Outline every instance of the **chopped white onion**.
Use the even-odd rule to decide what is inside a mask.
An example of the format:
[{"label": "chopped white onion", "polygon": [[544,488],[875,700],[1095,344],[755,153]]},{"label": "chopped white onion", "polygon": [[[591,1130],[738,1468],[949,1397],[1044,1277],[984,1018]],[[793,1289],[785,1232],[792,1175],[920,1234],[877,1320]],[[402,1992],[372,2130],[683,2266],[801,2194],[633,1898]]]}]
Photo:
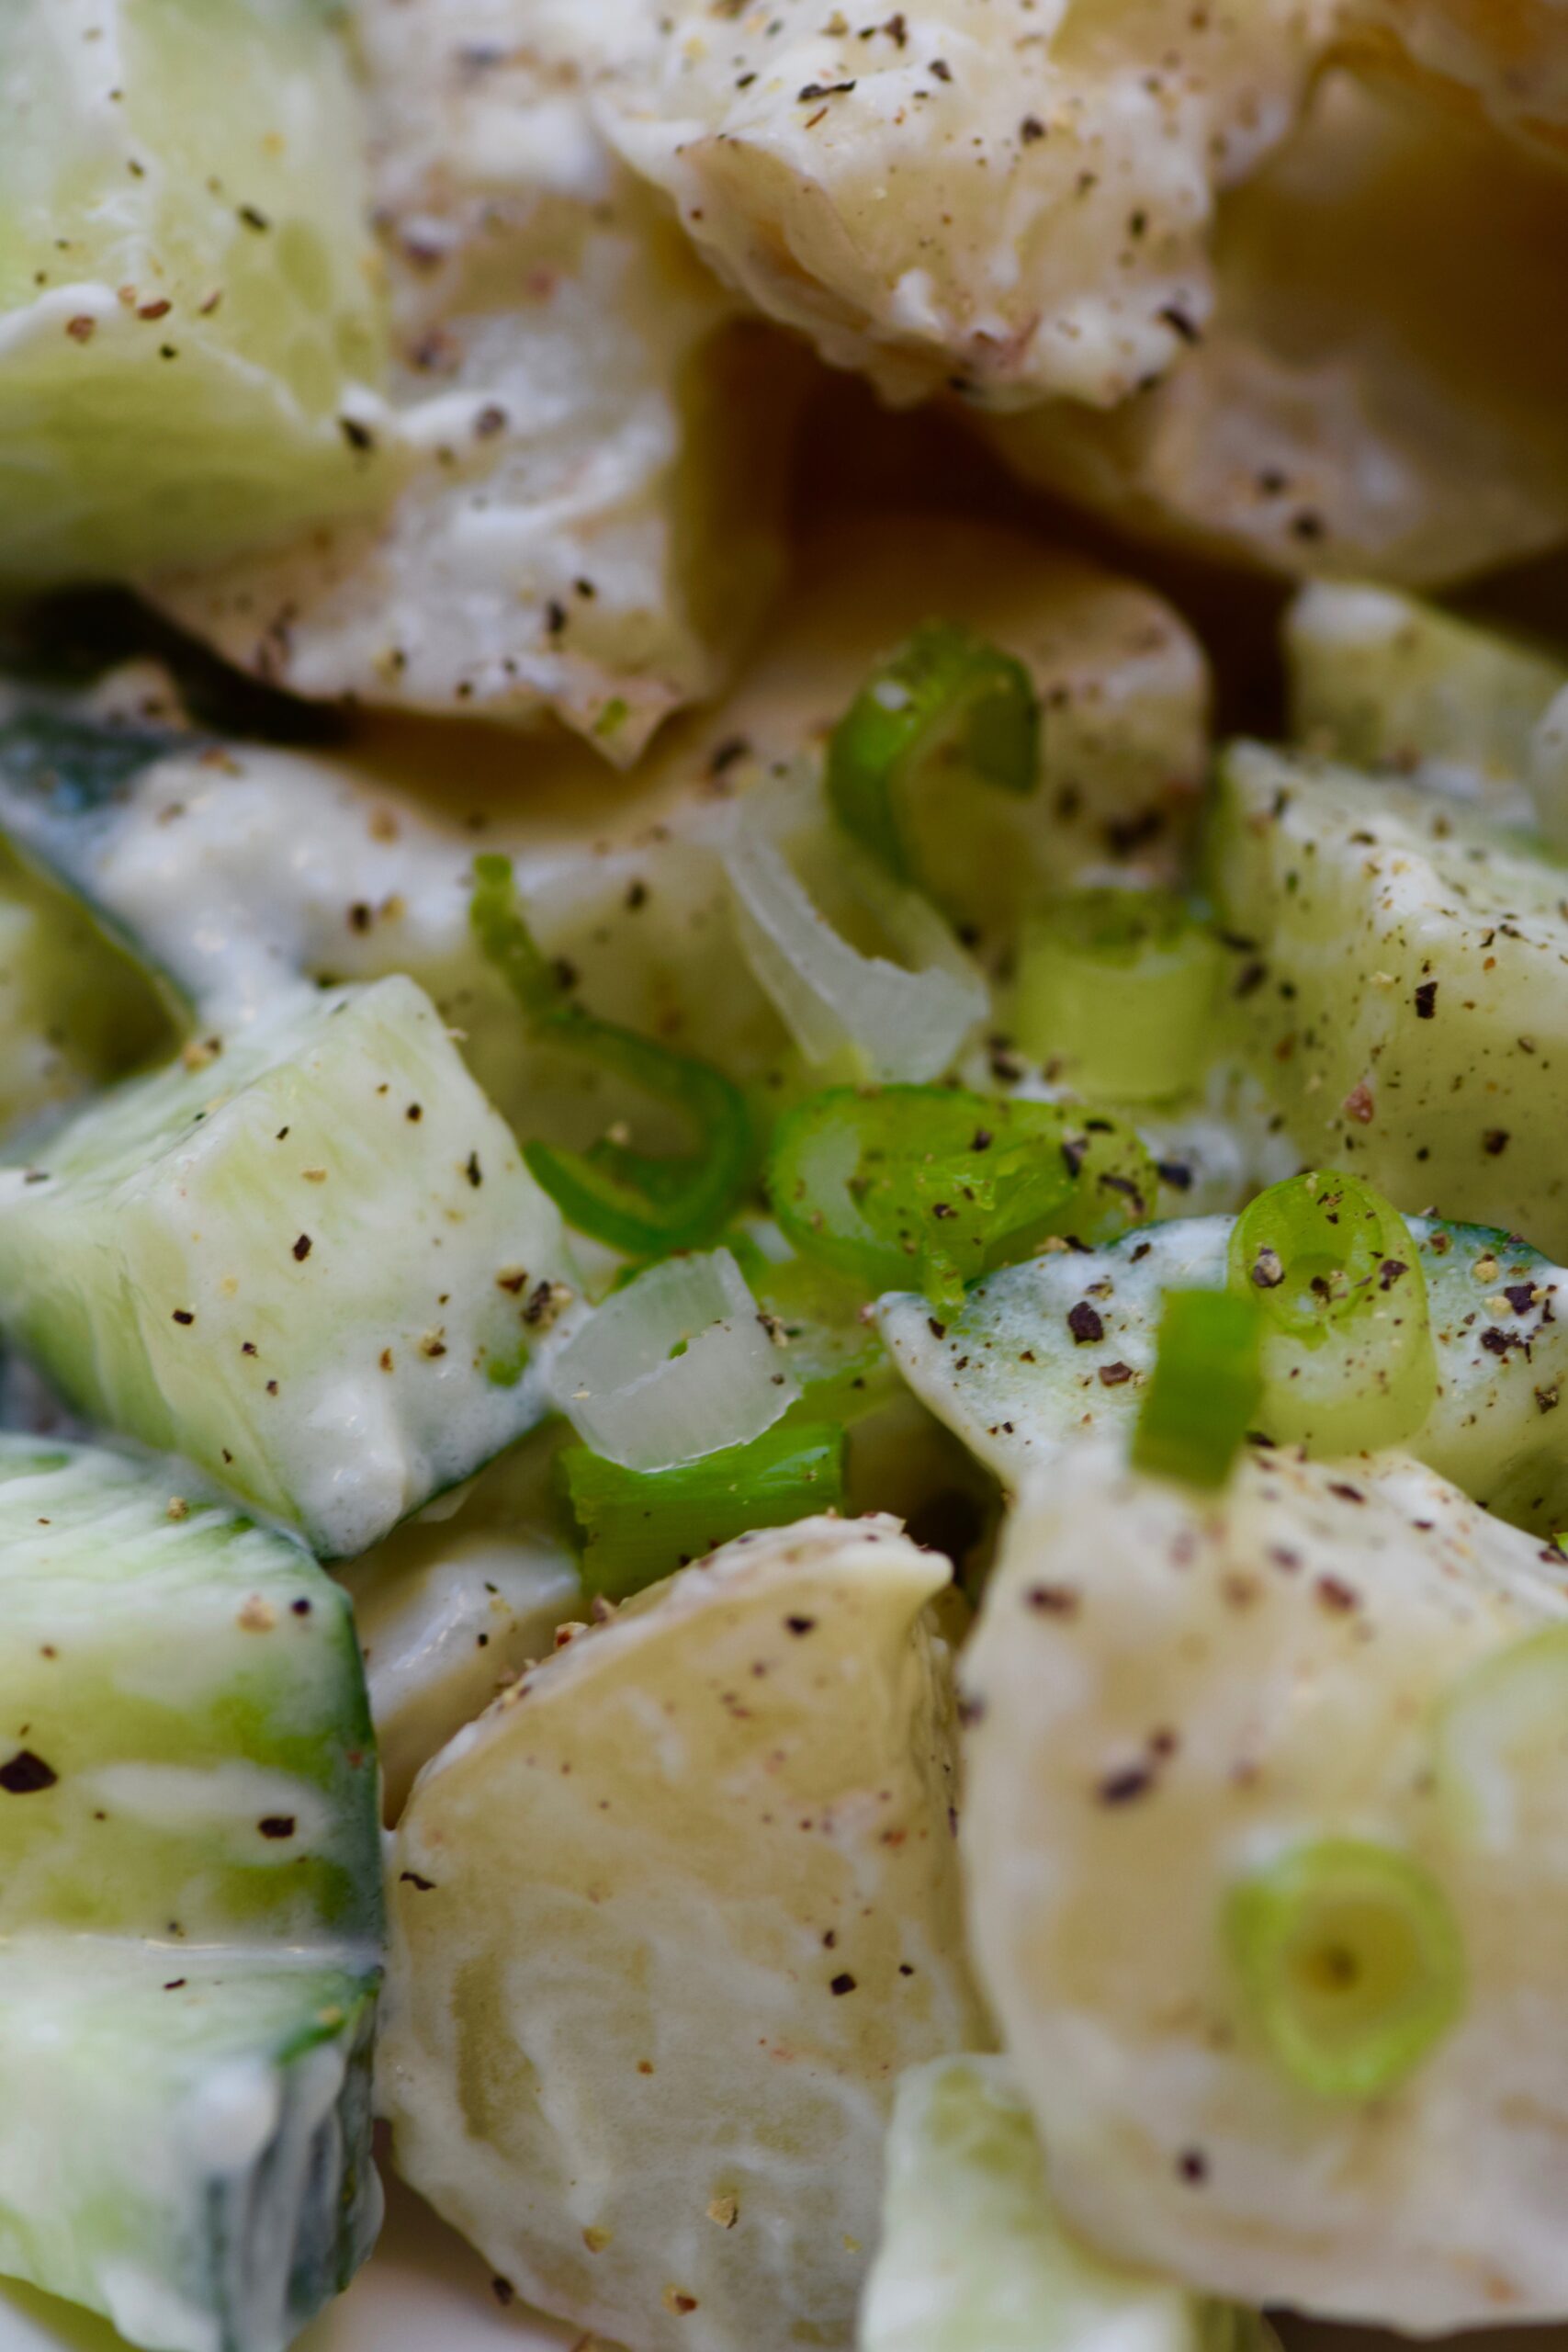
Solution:
[{"label": "chopped white onion", "polygon": [[558,1358],[551,1374],[555,1400],[585,1442],[611,1461],[642,1473],[667,1468],[750,1440],[773,1426],[800,1394],[730,1251],[664,1260],[604,1302]]},{"label": "chopped white onion", "polygon": [[835,854],[886,936],[912,968],[859,952],[821,913],[790,863],[785,845],[790,835],[831,824],[818,786],[791,785],[753,791],[737,809],[723,855],[748,961],[808,1061],[826,1065],[851,1049],[872,1079],[919,1082],[940,1076],[989,1006],[986,982],[927,899],[891,881],[846,838],[835,843]]}]

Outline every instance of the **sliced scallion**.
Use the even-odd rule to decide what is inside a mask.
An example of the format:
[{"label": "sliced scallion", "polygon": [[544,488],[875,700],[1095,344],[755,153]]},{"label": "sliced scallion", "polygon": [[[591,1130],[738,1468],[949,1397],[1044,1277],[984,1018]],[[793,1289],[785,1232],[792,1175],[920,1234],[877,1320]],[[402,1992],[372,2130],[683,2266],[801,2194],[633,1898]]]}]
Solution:
[{"label": "sliced scallion", "polygon": [[941,763],[965,786],[973,781],[1020,795],[1033,791],[1040,774],[1040,719],[1038,700],[1027,672],[1018,660],[959,626],[932,622],[916,630],[864,685],[829,739],[826,775],[828,797],[843,828],[900,881],[913,885],[919,879],[899,805],[918,772]]},{"label": "sliced scallion", "polygon": [[649,1155],[607,1135],[581,1151],[532,1139],[523,1147],[525,1166],[577,1230],[635,1257],[655,1257],[699,1246],[716,1236],[751,1177],[754,1157],[750,1118],[740,1090],[713,1066],[621,1026],[594,1017],[564,998],[522,914],[507,858],[489,854],[476,861],[470,922],[485,956],[502,976],[536,1032],[681,1114],[694,1137],[689,1153]]},{"label": "sliced scallion", "polygon": [[1130,1102],[1155,1101],[1187,1092],[1201,1080],[1210,1058],[1212,1021],[1223,956],[1213,933],[1176,897],[1163,892],[1101,888],[1073,892],[1055,900],[1026,922],[1021,948],[1012,1029],[1016,1043],[1032,1058],[1052,1064],[1065,1081],[1090,1094]]},{"label": "sliced scallion", "polygon": [[1429,1872],[1408,1853],[1368,1840],[1336,1837],[1297,1847],[1235,1886],[1224,1907],[1224,1932],[1251,2014],[1275,2058],[1296,2083],[1323,2097],[1363,2100],[1392,2090],[1417,2066],[1453,2025],[1464,2006],[1466,1972],[1461,1939],[1448,1900]]},{"label": "sliced scallion", "polygon": [[1158,1334],[1156,1361],[1145,1389],[1132,1443],[1131,1458],[1137,1468],[1205,1490],[1224,1486],[1234,1460],[1256,1418],[1261,1389],[1259,1367],[1259,1317],[1250,1302],[1224,1290],[1179,1289],[1166,1292]]},{"label": "sliced scallion", "polygon": [[1437,1396],[1437,1370],[1425,1277],[1411,1232],[1392,1204],[1361,1181],[1338,1172],[1313,1171],[1269,1188],[1248,1205],[1233,1230],[1229,1253],[1229,1287],[1258,1306],[1261,1317],[1262,1425],[1277,1441],[1302,1443],[1316,1455],[1370,1451],[1399,1442],[1423,1423]]},{"label": "sliced scallion", "polygon": [[831,1088],[796,1106],[779,1123],[766,1176],[775,1216],[795,1248],[877,1293],[917,1286],[938,1307],[955,1307],[968,1281],[1027,1256],[1054,1235],[1100,1242],[1149,1216],[1158,1180],[1140,1139],[1120,1120],[1083,1108],[984,1096],[939,1087],[897,1086],[878,1089]]},{"label": "sliced scallion", "polygon": [[845,1431],[837,1425],[785,1423],[744,1445],[731,1447],[681,1466],[645,1474],[626,1469],[583,1447],[567,1448],[558,1456],[557,1472],[582,1540],[583,1584],[590,1594],[620,1600],[742,1533],[840,1508],[844,1492]]}]

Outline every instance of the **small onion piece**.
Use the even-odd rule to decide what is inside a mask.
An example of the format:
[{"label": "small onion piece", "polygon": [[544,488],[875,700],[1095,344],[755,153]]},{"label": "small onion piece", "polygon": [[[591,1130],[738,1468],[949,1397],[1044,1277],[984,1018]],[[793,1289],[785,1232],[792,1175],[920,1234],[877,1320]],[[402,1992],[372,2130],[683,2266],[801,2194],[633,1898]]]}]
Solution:
[{"label": "small onion piece", "polygon": [[850,1057],[870,1080],[922,1082],[946,1070],[971,1030],[987,1016],[989,1001],[986,982],[929,900],[889,878],[845,836],[835,843],[835,862],[907,967],[882,956],[863,954],[821,911],[790,861],[789,842],[830,825],[819,788],[791,783],[750,794],[737,814],[723,853],[744,953],[807,1062],[823,1068]]},{"label": "small onion piece", "polygon": [[638,1472],[660,1471],[752,1440],[775,1423],[801,1393],[768,1333],[757,1305],[730,1251],[663,1260],[604,1301],[556,1361],[552,1380],[553,1398],[587,1444],[609,1461]]}]

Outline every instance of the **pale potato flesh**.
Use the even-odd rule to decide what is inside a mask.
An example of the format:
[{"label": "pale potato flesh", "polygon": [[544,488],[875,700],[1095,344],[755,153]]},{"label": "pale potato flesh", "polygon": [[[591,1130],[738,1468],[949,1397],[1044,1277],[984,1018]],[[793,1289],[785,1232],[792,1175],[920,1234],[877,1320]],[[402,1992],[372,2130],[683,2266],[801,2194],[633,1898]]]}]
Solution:
[{"label": "pale potato flesh", "polygon": [[674,197],[690,234],[721,274],[767,313],[807,333],[831,363],[865,369],[893,398],[912,398],[953,382],[987,406],[1017,407],[1054,395],[1107,409],[1167,371],[1201,333],[1213,304],[1207,246],[1217,190],[1246,177],[1292,123],[1325,17],[1316,0],[1235,0],[1224,9],[1175,12],[1160,1],[922,0],[884,19],[825,10],[813,0],[711,8],[707,0],[649,3],[631,13],[641,32],[604,74],[600,118],[631,164]]},{"label": "pale potato flesh", "polygon": [[856,2296],[876,2228],[882,2135],[899,2069],[984,2038],[963,1954],[953,1820],[954,1759],[945,1653],[921,1623],[948,1570],[884,1521],[821,1520],[742,1540],[644,1595],[527,1675],[424,1771],[400,1824],[392,1864],[393,1939],[381,2080],[400,2169],[525,2298],[586,2329],[657,2352],[722,2352],[850,2344]]},{"label": "pale potato flesh", "polygon": [[[1066,2216],[1109,2253],[1213,2291],[1431,2332],[1561,2312],[1568,2290],[1561,2209],[1568,2188],[1568,2066],[1560,2029],[1562,1939],[1568,1922],[1568,1788],[1552,1704],[1568,1656],[1568,1577],[1560,1555],[1483,1513],[1437,1476],[1397,1454],[1347,1468],[1267,1452],[1243,1460],[1225,1493],[1210,1499],[1127,1471],[1117,1449],[1089,1444],[1024,1492],[961,1674],[967,1733],[964,1849],[972,1948],[1005,2041],[1044,2139],[1051,2187]],[[1440,1886],[1462,1939],[1467,1989],[1462,2015],[1413,2072],[1378,2098],[1327,2097],[1283,2071],[1243,1999],[1221,1924],[1235,1880],[1298,1842],[1337,1837],[1371,1839],[1414,1857]]]},{"label": "pale potato flesh", "polygon": [[582,43],[526,0],[361,0],[355,21],[367,74],[374,194],[394,308],[393,441],[409,479],[387,519],[309,534],[276,556],[159,580],[153,591],[165,608],[239,665],[305,696],[523,722],[554,712],[616,765],[627,764],[670,710],[714,693],[776,579],[778,559],[766,476],[787,427],[786,363],[769,362],[767,401],[755,362],[722,336],[733,308],[594,130],[582,92]]},{"label": "pale potato flesh", "polygon": [[1568,340],[1557,295],[1561,252],[1568,233],[1568,180],[1433,98],[1332,73],[1320,84],[1305,124],[1222,207],[1213,245],[1214,301],[1201,341],[1159,387],[1101,417],[1056,401],[989,427],[1001,453],[1023,474],[1108,512],[1128,527],[1288,574],[1324,574],[1438,587],[1558,545],[1568,528]]}]

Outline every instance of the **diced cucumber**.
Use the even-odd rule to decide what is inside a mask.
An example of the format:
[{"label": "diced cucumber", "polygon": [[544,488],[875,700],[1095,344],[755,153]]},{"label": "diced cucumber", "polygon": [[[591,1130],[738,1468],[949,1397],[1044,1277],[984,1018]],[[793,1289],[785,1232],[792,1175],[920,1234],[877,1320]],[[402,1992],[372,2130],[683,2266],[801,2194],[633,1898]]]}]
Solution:
[{"label": "diced cucumber", "polygon": [[175,1492],[169,1468],[91,1449],[0,1435],[0,2270],[105,2312],[131,2341],[163,2352],[279,2352],[369,2251],[380,2209],[369,2143],[369,2051],[383,1905],[376,1759],[354,1626],[344,1597],[300,1548],[200,1498]]},{"label": "diced cucumber", "polygon": [[1054,2208],[1033,2120],[1004,2058],[962,2054],[931,2060],[899,2079],[888,2137],[881,2239],[861,2306],[858,2352],[1090,2352],[1120,2342],[1145,2352],[1237,2352],[1273,2346],[1271,2332],[1255,2315],[1208,2302],[1166,2280],[1114,2264],[1065,2227]]},{"label": "diced cucumber", "polygon": [[376,1758],[354,1628],[344,1598],[299,1547],[175,1487],[178,1472],[6,1434],[0,1437],[0,1937],[42,1928],[209,1941],[265,1931],[298,1940],[320,1930],[374,1939],[378,1930]]},{"label": "diced cucumber", "polygon": [[176,1944],[121,1945],[105,1938],[49,1938],[0,1947],[0,2270],[105,2313],[127,2340],[160,2352],[280,2352],[366,2258],[379,2225],[382,2196],[369,2153],[371,2034],[377,1974],[282,1951],[187,1951]]},{"label": "diced cucumber", "polygon": [[[1213,1217],[1157,1224],[1092,1252],[1053,1255],[1007,1269],[974,1286],[959,1313],[934,1328],[926,1301],[911,1294],[882,1300],[877,1318],[897,1365],[921,1401],[1011,1487],[1088,1433],[1125,1436],[1136,1418],[1154,1360],[1163,1295],[1168,1288],[1224,1288],[1232,1219]],[[1404,1442],[1408,1451],[1497,1515],[1546,1534],[1568,1524],[1568,1457],[1553,1415],[1568,1398],[1568,1272],[1497,1229],[1408,1218],[1427,1289],[1438,1389],[1427,1420]]]},{"label": "diced cucumber", "polygon": [[155,992],[130,957],[118,950],[70,899],[0,849],[0,1130],[8,1129],[133,1065],[169,1042],[167,1023]]},{"label": "diced cucumber", "polygon": [[401,2171],[524,2296],[586,2330],[655,2352],[787,2352],[791,2345],[845,2346],[875,2222],[884,2125],[897,2071],[983,2036],[962,1952],[951,1819],[953,1737],[947,1651],[929,1634],[925,1608],[947,1583],[947,1563],[912,1544],[891,1521],[824,1519],[742,1539],[578,1633],[445,1749],[422,1775],[398,1829],[391,1875],[394,1934],[379,2087]]},{"label": "diced cucumber", "polygon": [[1429,786],[1477,803],[1497,821],[1531,823],[1534,812],[1528,789],[1535,729],[1553,697],[1568,681],[1568,665],[1543,650],[1455,616],[1425,601],[1387,588],[1324,581],[1303,589],[1285,617],[1292,736],[1303,748],[1358,767],[1414,775]]},{"label": "diced cucumber", "polygon": [[385,365],[355,90],[333,12],[312,0],[10,0],[0,20],[0,580],[25,583],[120,574],[238,550],[377,500],[385,491],[370,390]]},{"label": "diced cucumber", "polygon": [[[961,1671],[966,1734],[964,1842],[971,1949],[1043,2142],[1061,2211],[1109,2255],[1240,2301],[1272,2301],[1425,2334],[1561,2312],[1568,2290],[1555,2147],[1568,2128],[1562,1956],[1568,1936],[1568,1563],[1400,1454],[1346,1466],[1245,1454],[1221,1498],[1128,1473],[1111,1447],[1077,1446],[1024,1489]],[[1303,1901],[1265,2001],[1238,1917],[1240,1890],[1287,1896],[1291,1867],[1322,1890],[1318,1910]]]},{"label": "diced cucumber", "polygon": [[352,1556],[532,1425],[543,1410],[534,1348],[566,1303],[559,1215],[523,1169],[513,1138],[469,1078],[434,1007],[412,980],[393,977],[361,989],[286,989],[254,1024],[188,1045],[174,1067],[124,1085],[83,1111],[48,1142],[41,1165],[0,1173],[0,1325],[83,1412],[161,1451],[182,1453],[265,1513],[299,1531],[323,1556]]},{"label": "diced cucumber", "polygon": [[1246,742],[1223,756],[1211,836],[1212,879],[1228,933],[1239,943],[1231,999],[1243,1047],[1310,1165],[1340,1165],[1370,1181],[1404,1210],[1427,1207],[1520,1232],[1556,1255],[1568,1251],[1568,1167],[1559,1144],[1568,1101],[1568,869],[1439,796],[1291,759]]}]

